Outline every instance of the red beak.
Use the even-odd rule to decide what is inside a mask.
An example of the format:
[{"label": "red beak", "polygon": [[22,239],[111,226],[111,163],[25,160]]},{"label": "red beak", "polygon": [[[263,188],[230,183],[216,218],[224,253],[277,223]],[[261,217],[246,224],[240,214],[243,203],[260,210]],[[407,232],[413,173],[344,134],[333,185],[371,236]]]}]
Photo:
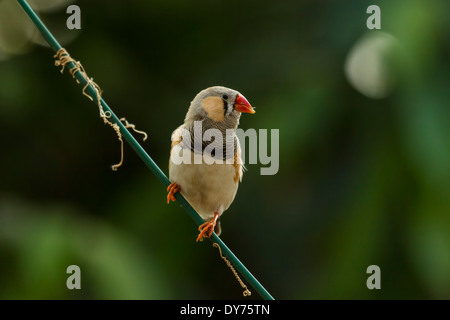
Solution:
[{"label": "red beak", "polygon": [[235,101],[235,110],[239,111],[243,113],[247,113],[254,114],[255,112],[255,111],[247,100],[243,95],[239,94],[238,94]]}]

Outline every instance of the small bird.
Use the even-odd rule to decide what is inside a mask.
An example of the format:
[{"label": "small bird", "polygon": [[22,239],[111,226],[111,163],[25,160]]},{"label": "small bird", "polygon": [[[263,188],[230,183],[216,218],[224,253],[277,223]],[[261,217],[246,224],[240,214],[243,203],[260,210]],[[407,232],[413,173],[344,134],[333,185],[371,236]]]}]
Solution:
[{"label": "small bird", "polygon": [[207,237],[211,237],[214,230],[220,236],[221,230],[219,219],[224,211],[228,209],[234,199],[244,171],[241,156],[241,148],[236,133],[241,113],[255,114],[254,109],[243,95],[235,90],[220,86],[213,86],[199,92],[191,103],[183,124],[174,131],[171,138],[172,143],[169,164],[169,179],[171,183],[167,189],[167,202],[175,201],[174,194],[180,192],[205,222],[198,228],[200,232],[196,241],[201,241]]}]

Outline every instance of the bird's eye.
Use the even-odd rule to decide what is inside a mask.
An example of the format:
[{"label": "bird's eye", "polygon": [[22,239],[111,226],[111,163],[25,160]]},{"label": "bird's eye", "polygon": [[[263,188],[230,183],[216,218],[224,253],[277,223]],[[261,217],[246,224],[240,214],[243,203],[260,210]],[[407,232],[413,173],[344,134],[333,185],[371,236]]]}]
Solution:
[{"label": "bird's eye", "polygon": [[224,95],[221,97],[225,100],[228,100],[228,95],[224,94],[226,95]]}]

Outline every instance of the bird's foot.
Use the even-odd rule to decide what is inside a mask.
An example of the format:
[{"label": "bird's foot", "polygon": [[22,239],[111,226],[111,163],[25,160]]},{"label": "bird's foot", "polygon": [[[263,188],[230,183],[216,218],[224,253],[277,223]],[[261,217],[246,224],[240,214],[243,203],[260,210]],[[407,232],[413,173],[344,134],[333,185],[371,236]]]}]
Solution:
[{"label": "bird's foot", "polygon": [[172,183],[168,186],[167,191],[168,192],[167,199],[167,204],[171,203],[170,202],[170,200],[175,201],[174,194],[177,192],[181,191],[181,187],[177,184],[176,183]]},{"label": "bird's foot", "polygon": [[217,222],[218,216],[219,218],[219,213],[215,212],[214,216],[211,220],[200,225],[198,229],[200,232],[196,240],[197,242],[199,241],[203,241],[203,239],[208,237],[209,238],[211,237]]}]

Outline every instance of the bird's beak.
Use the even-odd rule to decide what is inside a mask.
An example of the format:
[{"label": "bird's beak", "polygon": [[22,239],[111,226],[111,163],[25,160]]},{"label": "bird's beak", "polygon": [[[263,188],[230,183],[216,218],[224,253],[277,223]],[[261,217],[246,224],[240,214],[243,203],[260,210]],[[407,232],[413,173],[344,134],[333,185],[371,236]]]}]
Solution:
[{"label": "bird's beak", "polygon": [[243,113],[247,113],[254,114],[255,112],[255,111],[247,100],[243,95],[239,94],[238,94],[235,101],[235,110],[239,111]]}]

